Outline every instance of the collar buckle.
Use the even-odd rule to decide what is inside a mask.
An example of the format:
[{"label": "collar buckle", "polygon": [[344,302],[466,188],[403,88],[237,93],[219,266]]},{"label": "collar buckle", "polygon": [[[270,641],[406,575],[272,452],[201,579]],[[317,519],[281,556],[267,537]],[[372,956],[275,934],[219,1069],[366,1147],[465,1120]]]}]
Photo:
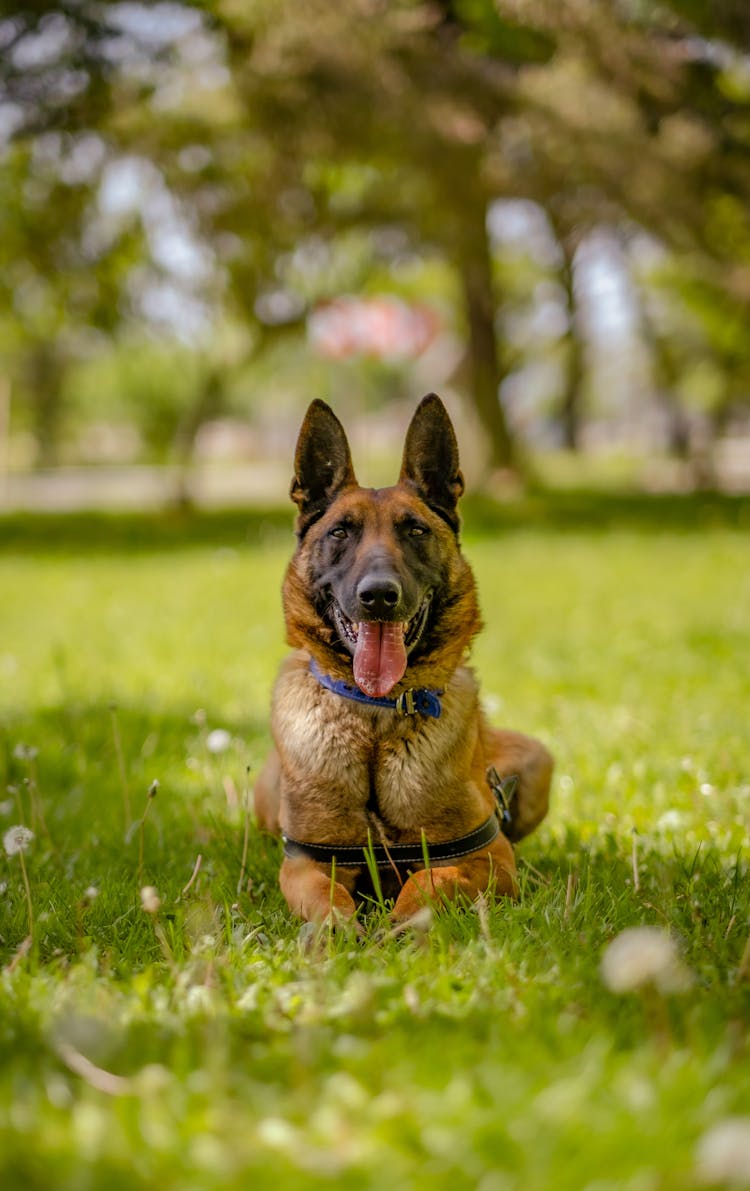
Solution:
[{"label": "collar buckle", "polygon": [[398,712],[403,715],[416,715],[417,709],[415,702],[413,689],[408,689],[398,696],[396,700],[395,707]]},{"label": "collar buckle", "polygon": [[336,694],[361,704],[398,711],[401,714],[411,716],[417,714],[430,718],[439,718],[441,714],[441,697],[444,693],[443,689],[433,690],[426,688],[411,689],[404,692],[396,699],[373,697],[367,695],[357,687],[339,679],[335,679],[321,671],[315,660],[311,657],[309,667],[311,674],[322,686]]},{"label": "collar buckle", "polygon": [[503,833],[507,835],[512,826],[513,817],[512,808],[520,782],[519,774],[511,774],[501,778],[493,765],[486,771],[486,779],[495,797],[497,804],[497,812]]}]

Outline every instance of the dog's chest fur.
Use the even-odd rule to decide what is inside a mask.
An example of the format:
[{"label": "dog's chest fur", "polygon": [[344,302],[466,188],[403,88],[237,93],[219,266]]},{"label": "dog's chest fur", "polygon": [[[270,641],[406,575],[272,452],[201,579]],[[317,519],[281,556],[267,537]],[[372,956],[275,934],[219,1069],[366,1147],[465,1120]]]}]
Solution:
[{"label": "dog's chest fur", "polygon": [[290,656],[283,665],[273,695],[273,731],[281,761],[281,825],[287,834],[313,842],[359,843],[371,828],[375,843],[383,836],[391,843],[419,840],[421,828],[429,827],[433,842],[473,829],[486,814],[486,792],[472,780],[478,744],[477,684],[471,669],[462,666],[456,671],[442,698],[442,714],[438,719],[402,715],[354,703],[320,686],[308,669],[308,655],[302,651]]}]

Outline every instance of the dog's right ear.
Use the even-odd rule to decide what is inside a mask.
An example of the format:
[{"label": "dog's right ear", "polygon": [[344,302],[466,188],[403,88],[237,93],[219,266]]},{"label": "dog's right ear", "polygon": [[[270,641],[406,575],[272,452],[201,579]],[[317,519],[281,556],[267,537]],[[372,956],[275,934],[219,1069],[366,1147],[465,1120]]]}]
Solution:
[{"label": "dog's right ear", "polygon": [[290,491],[291,499],[297,504],[299,512],[297,532],[301,535],[323,514],[329,505],[342,490],[357,484],[348,442],[342,425],[328,405],[317,398],[310,404],[299,434],[295,455],[295,472]]}]

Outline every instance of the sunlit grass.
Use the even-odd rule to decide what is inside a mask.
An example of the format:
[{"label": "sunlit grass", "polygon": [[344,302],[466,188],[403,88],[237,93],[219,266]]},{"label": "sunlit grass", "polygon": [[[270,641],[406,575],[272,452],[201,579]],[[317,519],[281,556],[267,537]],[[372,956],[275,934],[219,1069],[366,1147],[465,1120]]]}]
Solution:
[{"label": "sunlit grass", "polygon": [[[742,961],[750,923],[746,844],[749,812],[750,584],[746,538],[740,529],[571,528],[562,534],[539,519],[526,531],[467,538],[487,624],[473,654],[495,721],[538,733],[558,757],[553,814],[520,850],[523,899],[439,916],[427,932],[393,934],[379,909],[368,917],[365,938],[298,931],[277,889],[278,845],[251,831],[243,874],[244,793],[268,745],[268,700],[283,641],[278,589],[290,542],[272,534],[261,546],[236,535],[155,552],[144,538],[96,545],[41,540],[36,552],[7,551],[0,561],[0,829],[24,821],[36,834],[25,853],[35,927],[27,954],[28,912],[18,857],[0,855],[0,943],[5,970],[0,985],[0,1162],[4,1185],[65,1188],[414,1187],[683,1189],[697,1185],[696,1150],[706,1129],[750,1105],[748,960]],[[672,934],[693,977],[689,991],[662,999],[653,990],[618,997],[604,987],[598,970],[604,947],[622,928],[656,924]],[[154,885],[162,904],[148,914],[139,894]],[[227,731],[228,748],[212,752],[209,733]],[[118,759],[116,732],[120,737],[131,823]],[[142,824],[149,786],[160,783]]]}]

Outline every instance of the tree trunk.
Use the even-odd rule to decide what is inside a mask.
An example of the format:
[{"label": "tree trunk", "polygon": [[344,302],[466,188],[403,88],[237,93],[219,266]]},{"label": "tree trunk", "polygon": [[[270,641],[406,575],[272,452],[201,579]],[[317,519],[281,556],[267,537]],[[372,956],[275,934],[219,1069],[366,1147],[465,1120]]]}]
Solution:
[{"label": "tree trunk", "polygon": [[469,360],[471,395],[479,419],[487,438],[489,464],[492,469],[513,468],[516,463],[516,454],[499,394],[501,375],[496,326],[496,301],[493,282],[491,251],[485,223],[485,212],[483,208],[471,229],[471,236],[464,239],[459,262],[469,334]]},{"label": "tree trunk", "polygon": [[690,421],[676,390],[679,377],[678,364],[667,340],[657,333],[645,305],[641,301],[641,330],[650,350],[654,382],[654,397],[660,406],[666,422],[667,448],[670,454],[683,462],[689,460],[691,445]]},{"label": "tree trunk", "polygon": [[658,397],[665,415],[667,423],[668,447],[669,452],[680,460],[686,460],[690,452],[690,428],[687,415],[675,391],[672,387],[658,389]]},{"label": "tree trunk", "polygon": [[566,357],[565,388],[560,409],[560,414],[563,444],[568,450],[577,451],[581,444],[584,365],[582,345],[576,330],[576,300],[575,295],[573,258],[564,240],[558,238],[563,255],[563,262],[560,273],[560,278],[565,292],[569,324],[566,340],[567,353]]},{"label": "tree trunk", "polygon": [[194,459],[195,440],[204,423],[219,416],[223,412],[225,393],[224,384],[220,370],[214,367],[209,370],[199,387],[194,403],[187,407],[177,427],[173,444],[178,466],[176,501],[178,507],[188,509],[194,504],[191,492],[191,476]]},{"label": "tree trunk", "polygon": [[8,497],[8,486],[10,459],[11,392],[11,383],[9,377],[0,375],[0,510],[4,510],[6,506]]},{"label": "tree trunk", "polygon": [[63,366],[58,352],[52,344],[42,342],[33,346],[28,361],[28,379],[38,453],[37,458],[39,467],[51,467],[57,464],[62,414],[62,392]]}]

